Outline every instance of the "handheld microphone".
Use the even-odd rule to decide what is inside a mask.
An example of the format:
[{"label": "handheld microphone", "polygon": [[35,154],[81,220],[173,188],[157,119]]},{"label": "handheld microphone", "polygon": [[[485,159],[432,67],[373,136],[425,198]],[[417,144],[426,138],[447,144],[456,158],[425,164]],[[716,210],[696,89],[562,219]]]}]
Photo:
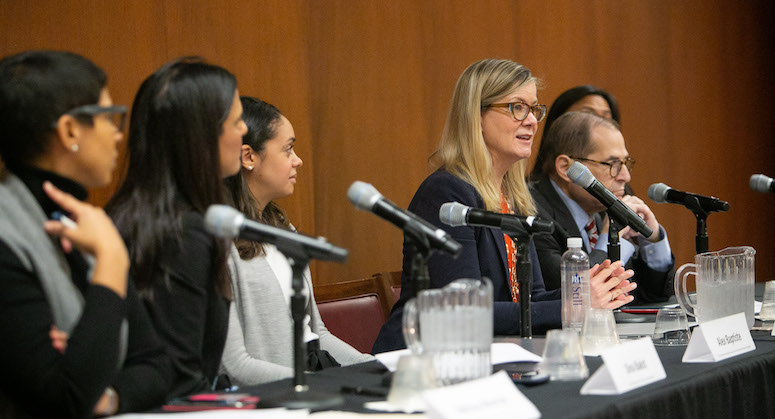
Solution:
[{"label": "handheld microphone", "polygon": [[347,194],[348,198],[358,209],[371,212],[404,230],[410,229],[419,232],[426,237],[431,247],[441,250],[454,256],[460,252],[462,246],[443,230],[436,227],[412,213],[397,206],[385,198],[370,184],[356,180],[350,187]]},{"label": "handheld microphone", "polygon": [[622,225],[627,225],[648,239],[654,232],[646,224],[644,220],[633,211],[595,178],[586,166],[578,162],[574,162],[572,166],[568,169],[566,173],[573,182],[582,187],[605,206],[609,215]]},{"label": "handheld microphone", "polygon": [[762,174],[756,174],[751,176],[749,183],[750,188],[755,191],[763,193],[775,193],[775,183],[772,178]]},{"label": "handheld microphone", "polygon": [[242,239],[272,244],[283,252],[287,250],[296,251],[302,248],[307,257],[318,260],[344,262],[348,255],[348,250],[329,244],[323,236],[315,238],[295,232],[249,220],[239,211],[226,205],[211,205],[207,210],[205,216],[205,229],[216,237],[230,239],[238,237]]},{"label": "handheld microphone", "polygon": [[466,225],[490,227],[496,227],[501,228],[503,222],[518,221],[528,232],[537,233],[552,233],[554,230],[554,222],[531,216],[521,216],[510,214],[497,213],[466,206],[457,202],[449,202],[442,205],[439,212],[440,220],[444,223],[454,227]]},{"label": "handheld microphone", "polygon": [[707,212],[729,211],[729,204],[715,197],[710,197],[677,190],[671,188],[667,185],[663,183],[655,183],[650,186],[648,190],[648,197],[658,203],[663,203],[667,202],[689,206],[687,199],[691,200],[696,199],[702,209]]}]

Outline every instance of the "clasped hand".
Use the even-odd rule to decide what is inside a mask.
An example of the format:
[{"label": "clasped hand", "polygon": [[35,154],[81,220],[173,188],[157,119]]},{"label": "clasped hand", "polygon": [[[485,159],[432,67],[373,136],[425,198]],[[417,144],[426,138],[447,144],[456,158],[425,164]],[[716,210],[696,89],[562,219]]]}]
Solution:
[{"label": "clasped hand", "polygon": [[615,309],[634,300],[633,296],[628,294],[637,287],[637,284],[628,280],[635,274],[632,270],[625,270],[620,260],[613,263],[607,259],[600,264],[597,264],[591,268],[589,273],[590,281],[590,287],[591,307],[596,308]]}]

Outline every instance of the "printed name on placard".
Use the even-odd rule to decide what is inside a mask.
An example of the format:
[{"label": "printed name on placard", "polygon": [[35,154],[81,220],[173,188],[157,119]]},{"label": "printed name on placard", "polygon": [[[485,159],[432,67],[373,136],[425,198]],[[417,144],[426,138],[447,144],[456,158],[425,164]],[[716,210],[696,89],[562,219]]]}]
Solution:
[{"label": "printed name on placard", "polygon": [[604,363],[587,381],[580,390],[580,394],[608,395],[621,394],[639,387],[664,379],[666,375],[662,364],[650,338],[644,338],[614,346],[605,350],[601,355]]},{"label": "printed name on placard", "polygon": [[722,337],[716,337],[719,346],[723,346],[729,344],[742,341],[742,337],[740,333],[735,333],[730,336],[731,335],[726,335]]},{"label": "printed name on placard", "polygon": [[745,353],[755,349],[755,345],[752,339],[744,313],[738,313],[729,316],[701,323],[694,331],[683,357],[682,361],[686,363],[715,362]]}]

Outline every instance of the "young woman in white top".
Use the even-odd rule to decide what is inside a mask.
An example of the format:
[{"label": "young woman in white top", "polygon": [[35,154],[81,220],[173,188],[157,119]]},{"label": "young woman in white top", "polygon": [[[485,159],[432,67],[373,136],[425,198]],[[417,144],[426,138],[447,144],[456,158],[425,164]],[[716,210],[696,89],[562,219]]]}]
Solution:
[{"label": "young woman in white top", "polygon": [[[228,337],[222,360],[222,371],[230,376],[234,384],[249,385],[277,380],[293,376],[292,322],[289,303],[291,294],[291,268],[286,259],[273,245],[237,240],[232,250],[231,269],[234,300],[230,310]],[[239,174],[227,179],[226,183],[235,207],[248,218],[277,227],[293,229],[282,210],[273,200],[293,194],[299,168],[303,163],[294,150],[295,134],[290,122],[276,107],[254,98],[242,97],[243,117],[248,126],[248,133],[243,137],[242,154],[242,167]],[[369,355],[361,353],[329,332],[322,321],[313,297],[308,300],[304,329],[304,340],[307,344],[307,370],[313,371],[332,366],[353,364],[374,359]],[[308,269],[304,276],[306,290],[313,289]]]}]

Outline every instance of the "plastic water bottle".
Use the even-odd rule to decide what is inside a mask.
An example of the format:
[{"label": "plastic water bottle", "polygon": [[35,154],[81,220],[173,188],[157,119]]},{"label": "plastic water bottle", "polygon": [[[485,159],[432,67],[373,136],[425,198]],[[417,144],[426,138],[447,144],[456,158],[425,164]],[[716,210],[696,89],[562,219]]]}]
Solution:
[{"label": "plastic water bottle", "polygon": [[587,254],[582,248],[582,238],[572,237],[567,239],[568,250],[561,257],[562,316],[562,329],[572,328],[580,332],[584,321],[585,315],[590,306],[589,258]]}]

